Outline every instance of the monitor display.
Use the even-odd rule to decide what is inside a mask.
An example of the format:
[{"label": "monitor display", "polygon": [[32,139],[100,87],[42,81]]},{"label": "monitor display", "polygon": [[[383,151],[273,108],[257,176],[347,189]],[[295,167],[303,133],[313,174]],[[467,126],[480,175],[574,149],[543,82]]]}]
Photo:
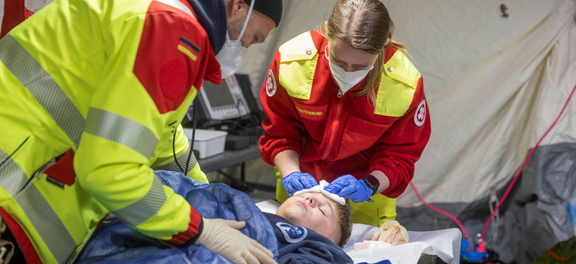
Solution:
[{"label": "monitor display", "polygon": [[234,105],[236,103],[232,94],[228,87],[227,82],[223,81],[221,85],[217,85],[207,81],[203,83],[203,88],[210,103],[213,108],[218,107]]},{"label": "monitor display", "polygon": [[205,118],[208,120],[222,120],[236,118],[249,114],[250,110],[244,97],[240,86],[235,76],[233,76],[222,80],[222,85],[216,85],[208,81],[205,81],[200,91],[200,102],[202,109],[205,113]]}]

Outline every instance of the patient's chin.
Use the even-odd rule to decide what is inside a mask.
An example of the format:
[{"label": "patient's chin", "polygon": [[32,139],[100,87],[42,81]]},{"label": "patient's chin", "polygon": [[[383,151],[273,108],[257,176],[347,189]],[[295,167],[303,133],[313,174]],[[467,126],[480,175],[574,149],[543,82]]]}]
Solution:
[{"label": "patient's chin", "polygon": [[300,205],[296,203],[284,203],[279,207],[277,211],[277,215],[279,215],[283,217],[288,219],[290,217],[299,217],[304,218],[306,213],[306,210]]},{"label": "patient's chin", "polygon": [[290,221],[293,225],[299,226],[303,226],[302,223],[306,221],[304,221],[300,220],[305,218],[305,216],[302,212],[302,210],[297,207],[292,206],[294,207],[286,208],[284,209],[286,210],[279,210],[276,214],[285,218]]}]

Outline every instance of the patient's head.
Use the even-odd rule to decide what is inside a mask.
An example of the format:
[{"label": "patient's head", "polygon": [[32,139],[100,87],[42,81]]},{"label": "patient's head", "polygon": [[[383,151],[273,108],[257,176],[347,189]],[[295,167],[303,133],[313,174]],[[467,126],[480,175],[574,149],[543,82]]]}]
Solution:
[{"label": "patient's head", "polygon": [[351,235],[352,225],[351,210],[348,200],[344,206],[330,199],[321,193],[303,193],[294,196],[286,200],[277,210],[277,215],[281,216],[285,218],[295,225],[305,227],[313,230],[322,235],[327,237],[341,247],[345,244]]}]

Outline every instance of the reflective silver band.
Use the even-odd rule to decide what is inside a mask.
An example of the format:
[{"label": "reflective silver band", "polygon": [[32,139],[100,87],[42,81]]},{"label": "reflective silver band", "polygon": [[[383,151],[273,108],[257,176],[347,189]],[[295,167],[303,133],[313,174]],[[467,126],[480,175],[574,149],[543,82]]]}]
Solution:
[{"label": "reflective silver band", "polygon": [[56,259],[58,263],[65,263],[74,253],[77,247],[76,243],[62,222],[42,195],[35,185],[31,183],[25,189],[14,196],[15,200],[20,206],[42,239],[44,243],[49,249]]},{"label": "reflective silver band", "polygon": [[138,152],[147,158],[150,158],[159,141],[153,133],[153,132],[143,125],[135,121],[101,109],[94,108],[90,108],[88,113],[86,126],[85,127],[85,132],[99,137],[113,141],[126,146]]},{"label": "reflective silver band", "polygon": [[23,187],[27,180],[27,176],[20,166],[13,161],[6,152],[0,149],[0,186],[8,192],[12,196]]},{"label": "reflective silver band", "polygon": [[129,225],[136,226],[147,220],[158,212],[161,207],[164,203],[166,199],[165,191],[161,182],[156,175],[154,179],[150,189],[146,195],[136,202],[126,207],[119,210],[113,211],[113,214],[119,218],[120,220]]},{"label": "reflective silver band", "polygon": [[[181,172],[186,169],[186,163],[191,150],[189,144],[189,146],[185,153],[181,155],[175,159],[179,162],[177,164],[174,160],[170,163],[157,167],[152,168],[156,170],[164,170],[168,171]],[[196,158],[194,154],[192,154],[190,158],[190,162],[188,164],[188,170],[184,173],[186,174],[192,170],[196,166],[197,162]],[[179,163],[180,167],[178,165]],[[181,167],[182,169],[179,168]]]},{"label": "reflective silver band", "polygon": [[28,90],[38,102],[72,141],[75,146],[78,147],[84,124],[84,119],[76,107],[64,92],[54,80],[36,60],[22,47],[18,41],[8,34],[3,37],[0,41],[0,59],[12,73]]},{"label": "reflective silver band", "polygon": [[53,255],[59,263],[64,263],[73,254],[77,247],[75,242],[62,222],[42,195],[32,182],[23,190],[19,192],[27,181],[27,177],[22,169],[4,151],[0,150],[0,163],[3,163],[0,167],[0,184],[9,194],[14,196],[15,201],[19,204],[23,211]]}]

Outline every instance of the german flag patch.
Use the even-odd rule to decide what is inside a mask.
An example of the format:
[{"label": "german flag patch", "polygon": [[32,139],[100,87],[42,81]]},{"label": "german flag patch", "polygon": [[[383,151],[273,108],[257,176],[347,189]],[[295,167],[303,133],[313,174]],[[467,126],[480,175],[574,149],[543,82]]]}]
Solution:
[{"label": "german flag patch", "polygon": [[197,59],[197,55],[200,51],[200,48],[196,45],[187,39],[183,37],[180,37],[180,41],[178,45],[178,50],[187,56],[193,61],[195,62]]}]

